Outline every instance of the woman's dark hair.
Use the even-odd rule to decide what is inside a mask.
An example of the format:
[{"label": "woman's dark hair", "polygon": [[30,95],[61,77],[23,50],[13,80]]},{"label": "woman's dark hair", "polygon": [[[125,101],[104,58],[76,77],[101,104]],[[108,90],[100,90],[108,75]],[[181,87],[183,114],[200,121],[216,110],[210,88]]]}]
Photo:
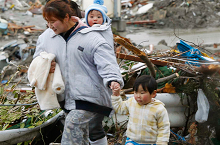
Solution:
[{"label": "woman's dark hair", "polygon": [[[82,18],[82,15],[80,7],[75,1],[69,0],[62,0],[65,2],[68,4],[69,4],[73,11],[75,11],[77,17]],[[47,4],[49,1],[51,0],[47,0]]]},{"label": "woman's dark hair", "polygon": [[155,79],[156,78],[151,77],[153,76],[145,75],[143,75],[141,76],[135,80],[133,87],[133,89],[136,93],[138,91],[138,87],[141,85],[144,90],[144,91],[148,91],[150,94],[155,90],[157,90],[157,83]]},{"label": "woman's dark hair", "polygon": [[66,2],[62,0],[51,0],[44,6],[43,11],[43,16],[45,20],[50,20],[52,18],[56,18],[60,20],[60,22],[61,20],[62,22],[65,17],[67,13],[68,14],[70,18],[72,16],[77,16],[77,12],[78,8],[74,7],[73,9],[72,6]]},{"label": "woman's dark hair", "polygon": [[75,2],[71,0],[68,0],[68,2],[70,5],[72,9],[76,11],[76,16],[80,18],[82,18],[81,9],[80,9],[78,4]]}]

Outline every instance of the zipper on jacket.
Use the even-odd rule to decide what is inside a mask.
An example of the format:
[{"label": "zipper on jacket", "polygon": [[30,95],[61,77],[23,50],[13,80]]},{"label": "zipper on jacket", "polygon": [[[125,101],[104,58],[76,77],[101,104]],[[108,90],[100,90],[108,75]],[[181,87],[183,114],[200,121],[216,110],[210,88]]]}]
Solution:
[{"label": "zipper on jacket", "polygon": [[66,46],[65,51],[66,49],[65,55],[65,59],[66,57],[65,62],[65,68],[64,66],[65,70],[66,75],[65,73],[66,78],[66,82],[65,86],[66,86],[65,96],[68,96],[69,98],[69,72],[68,74],[69,70],[68,62],[68,58],[67,53],[68,55],[67,50],[67,40],[66,42],[64,38],[63,38],[66,44]]}]

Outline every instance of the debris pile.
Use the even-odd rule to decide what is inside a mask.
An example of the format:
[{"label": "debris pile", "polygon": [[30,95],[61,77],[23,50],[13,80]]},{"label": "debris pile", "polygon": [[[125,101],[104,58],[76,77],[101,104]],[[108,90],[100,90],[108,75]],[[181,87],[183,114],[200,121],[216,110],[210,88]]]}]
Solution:
[{"label": "debris pile", "polygon": [[[170,1],[164,0],[156,0],[152,2],[154,3],[148,2],[147,4],[145,3],[141,3],[141,0],[137,0],[139,1],[133,2],[131,0],[129,4],[125,3],[122,7],[124,9],[122,14],[123,18],[128,20],[129,21],[133,21],[154,20],[158,22],[154,23],[153,22],[155,28],[159,27],[176,28],[198,28],[215,27],[219,27],[220,25],[220,5],[219,1],[215,1],[209,0],[205,1],[191,0],[174,0]],[[143,9],[145,10],[140,10]]]},{"label": "debris pile", "polygon": [[2,12],[12,9],[12,10],[27,11],[32,12],[34,14],[41,14],[42,12],[42,6],[43,6],[41,1],[37,0],[34,2],[30,0],[21,1],[17,0],[7,0],[3,1],[0,1],[0,7],[2,10]]},{"label": "debris pile", "polygon": [[[201,51],[200,50],[199,46],[191,46],[182,40],[178,43],[176,43],[176,46],[165,52],[158,52],[154,51],[150,53],[146,50],[140,47],[136,47],[126,38],[119,36],[115,36],[115,40],[119,45],[115,56],[119,59],[120,68],[124,71],[122,71],[123,78],[124,76],[125,86],[120,94],[126,98],[127,94],[132,93],[133,89],[132,88],[135,78],[141,75],[147,74],[155,77],[158,83],[158,88],[157,92],[160,93],[179,94],[185,107],[185,115],[186,121],[184,125],[180,127],[172,127],[172,118],[170,118],[171,122],[171,129],[170,144],[174,143],[187,144],[202,144],[210,142],[217,145],[219,143],[220,135],[218,131],[219,129],[220,113],[216,113],[220,106],[220,88],[219,90],[220,82],[220,61],[212,58],[207,54]],[[127,53],[124,49],[128,50],[133,53]],[[184,99],[186,99],[187,105],[184,104]],[[122,134],[117,136],[122,137]]]},{"label": "debris pile", "polygon": [[[162,93],[179,94],[179,98],[188,100],[184,112],[185,112],[184,119],[186,119],[185,123],[181,126],[171,128],[171,132],[170,143],[180,143],[184,144],[191,143],[218,142],[220,114],[218,112],[220,101],[219,96],[220,92],[219,88],[220,84],[220,62],[209,57],[209,55],[201,51],[195,46],[191,46],[181,40],[176,46],[165,52],[149,51],[146,50],[140,46],[136,47],[126,38],[115,35],[116,51],[116,56],[124,79],[125,85],[121,93],[121,94],[125,100],[130,92],[131,94],[133,83],[136,77],[145,74],[151,75],[155,77],[158,83],[158,93]],[[27,76],[27,70],[32,58],[35,47],[29,49],[27,44],[24,42],[25,47],[20,46],[13,41],[9,44],[4,46],[2,50],[4,52],[8,51],[8,54],[14,52],[23,48],[27,49],[26,57],[20,57],[24,59],[23,61],[14,55],[12,55],[16,61],[9,61],[8,65],[3,68],[1,77],[1,111],[0,126],[2,131],[8,130],[15,125],[20,128],[27,127],[34,127],[43,123],[46,119],[39,117],[34,117],[41,114],[39,107],[36,101],[36,97],[30,86],[27,90],[21,88],[28,85]],[[126,120],[119,122],[115,121],[112,125],[104,125],[109,139],[109,144],[118,143],[122,144],[124,137],[124,133],[126,129]],[[33,120],[30,125],[25,122],[29,120]],[[113,119],[108,119],[106,124],[107,124]],[[35,119],[41,119],[40,123]],[[25,60],[30,57],[29,61]],[[200,115],[196,115],[198,111]],[[19,62],[26,62],[27,63],[19,63]],[[58,113],[56,109],[54,112]],[[13,116],[8,116],[13,114]]]}]

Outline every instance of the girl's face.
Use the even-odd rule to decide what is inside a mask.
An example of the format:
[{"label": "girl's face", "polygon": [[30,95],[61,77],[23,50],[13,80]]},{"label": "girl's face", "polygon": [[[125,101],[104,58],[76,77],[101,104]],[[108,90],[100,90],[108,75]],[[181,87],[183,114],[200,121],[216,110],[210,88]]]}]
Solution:
[{"label": "girl's face", "polygon": [[91,10],[88,15],[88,23],[90,27],[94,25],[95,24],[101,24],[102,26],[103,21],[103,17],[101,13],[102,12],[100,12],[96,10]]},{"label": "girl's face", "polygon": [[66,23],[64,23],[58,19],[53,17],[52,18],[51,17],[49,21],[48,19],[47,21],[49,28],[50,28],[56,33],[54,34],[59,34],[65,32],[66,32],[67,27],[66,29],[67,26],[64,24]]},{"label": "girl's face", "polygon": [[143,87],[141,86],[143,85],[139,85],[137,92],[134,92],[134,97],[138,104],[141,105],[145,105],[151,102],[152,101],[152,97],[153,99],[156,95],[156,90],[154,91],[150,94],[148,90],[144,91]]}]

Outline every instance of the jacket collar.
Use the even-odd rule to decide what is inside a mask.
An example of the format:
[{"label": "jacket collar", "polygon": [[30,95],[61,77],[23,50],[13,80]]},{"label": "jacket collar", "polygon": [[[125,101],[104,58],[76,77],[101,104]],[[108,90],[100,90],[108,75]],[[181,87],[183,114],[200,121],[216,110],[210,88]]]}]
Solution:
[{"label": "jacket collar", "polygon": [[93,26],[86,29],[81,30],[80,33],[87,33],[91,31],[97,31],[101,32],[102,31],[106,31],[107,29],[111,29],[111,21],[112,21],[108,16],[107,18],[107,23],[106,24]]},{"label": "jacket collar", "polygon": [[[89,27],[87,25],[81,21],[78,17],[74,16],[71,17],[72,21],[77,22],[78,22],[78,24],[74,30],[73,31],[73,32],[77,30],[79,28],[83,26]],[[49,28],[48,27],[49,31],[48,29],[49,33],[49,36],[53,38],[54,37],[58,35],[59,34],[55,34],[53,30]]]},{"label": "jacket collar", "polygon": [[[107,18],[107,24],[103,25],[102,25],[99,27],[89,27],[91,29],[84,29],[79,32],[83,33],[87,33],[91,31],[104,31],[110,28],[111,28],[111,21],[112,21],[108,16]],[[73,16],[71,17],[74,22],[78,22],[79,23],[73,31],[73,32],[79,28],[83,26],[84,26],[88,27],[87,25],[81,21],[78,17]],[[57,36],[52,29],[48,28],[49,30],[48,29],[49,33],[49,36],[52,38],[56,36]]]},{"label": "jacket collar", "polygon": [[48,27],[49,35],[51,38],[52,38],[56,36],[58,35],[56,34],[55,34],[53,30],[49,28]]}]

